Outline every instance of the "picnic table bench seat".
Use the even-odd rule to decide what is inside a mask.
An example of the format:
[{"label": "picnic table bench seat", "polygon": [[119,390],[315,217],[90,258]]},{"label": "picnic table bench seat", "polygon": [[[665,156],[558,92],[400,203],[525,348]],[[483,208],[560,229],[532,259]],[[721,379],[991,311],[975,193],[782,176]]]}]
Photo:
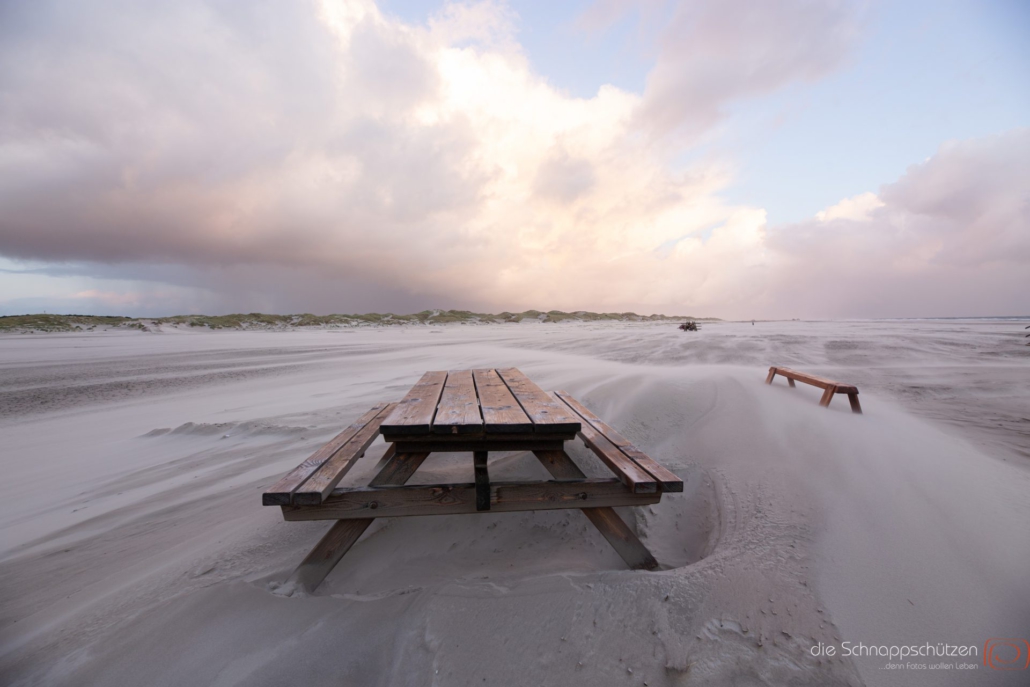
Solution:
[{"label": "picnic table bench seat", "polygon": [[[632,568],[655,569],[658,563],[612,507],[656,504],[664,492],[683,492],[683,481],[644,453],[564,390],[547,394],[516,368],[427,372],[400,402],[378,404],[262,494],[262,505],[279,505],[286,521],[333,520],[337,522],[290,577],[292,582],[314,590],[375,518],[580,508]],[[431,452],[472,452],[475,482],[425,485],[404,485]],[[490,481],[487,463],[488,451],[531,451],[554,478],[548,481]],[[380,433],[388,443],[382,469],[367,486],[339,487],[339,483]],[[588,478],[564,451],[564,442],[578,436],[613,474],[606,478]]]},{"label": "picnic table bench seat", "polygon": [[807,373],[797,371],[784,367],[772,366],[769,370],[766,383],[771,384],[774,378],[778,374],[786,378],[790,387],[795,387],[795,381],[799,381],[825,390],[820,401],[821,406],[827,407],[835,394],[840,393],[847,394],[853,412],[858,414],[862,412],[858,397],[858,390],[856,386],[833,381]]},{"label": "picnic table bench seat", "polygon": [[262,498],[263,505],[288,505],[292,504],[319,505],[349,471],[377,437],[382,420],[396,407],[396,403],[379,403],[263,493]]}]

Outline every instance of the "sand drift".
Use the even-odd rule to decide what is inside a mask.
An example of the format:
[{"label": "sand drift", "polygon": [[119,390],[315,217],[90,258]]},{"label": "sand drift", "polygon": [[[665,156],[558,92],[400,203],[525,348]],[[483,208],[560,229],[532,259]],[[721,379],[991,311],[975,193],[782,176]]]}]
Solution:
[{"label": "sand drift", "polygon": [[[8,486],[0,520],[0,683],[32,685],[281,685],[337,685],[1022,684],[1028,673],[994,671],[978,657],[880,656],[876,647],[942,645],[983,647],[990,638],[1030,636],[1030,349],[1022,346],[1022,329],[1005,322],[706,323],[701,332],[680,332],[668,323],[582,323],[420,327],[326,331],[49,334],[0,336],[0,460]],[[653,506],[619,510],[662,565],[656,572],[631,571],[577,510],[378,520],[313,596],[272,593],[329,525],[283,522],[277,509],[261,508],[261,491],[378,401],[398,400],[425,370],[517,366],[546,388],[567,389],[685,481],[685,490]],[[860,386],[864,415],[817,405],[820,389],[764,385],[770,364],[801,369]],[[412,483],[473,482],[471,459],[434,453]],[[489,463],[496,479],[547,479],[538,461],[523,453],[507,453]],[[386,446],[379,439],[345,481],[368,480]],[[843,644],[875,647],[864,655],[846,655]]]}]

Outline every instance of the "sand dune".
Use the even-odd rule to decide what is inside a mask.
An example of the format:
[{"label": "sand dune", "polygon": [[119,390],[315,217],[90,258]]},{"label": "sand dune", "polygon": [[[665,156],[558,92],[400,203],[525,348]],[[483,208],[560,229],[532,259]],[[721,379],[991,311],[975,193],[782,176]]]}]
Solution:
[{"label": "sand dune", "polygon": [[[616,323],[488,325],[293,332],[92,333],[0,337],[0,437],[7,488],[0,520],[1,682],[16,685],[340,685],[783,685],[1018,685],[1027,674],[976,668],[886,670],[887,658],[812,656],[813,645],[982,645],[990,637],[1030,637],[1030,351],[1011,322],[708,323],[697,333],[678,332],[670,324]],[[324,523],[284,523],[277,509],[260,507],[260,491],[377,401],[398,399],[426,369],[518,366],[546,389],[567,389],[686,481],[685,493],[667,495],[659,505],[623,512],[664,567],[655,573],[631,572],[578,511],[378,520],[313,596],[281,596],[272,592],[328,526]],[[769,364],[793,366],[859,385],[865,414],[853,416],[842,399],[823,410],[816,389],[762,384]],[[414,481],[471,480],[470,459],[433,455]],[[514,453],[491,459],[491,475],[502,478],[545,476],[533,457]],[[385,447],[378,441],[346,481],[367,479]]]}]

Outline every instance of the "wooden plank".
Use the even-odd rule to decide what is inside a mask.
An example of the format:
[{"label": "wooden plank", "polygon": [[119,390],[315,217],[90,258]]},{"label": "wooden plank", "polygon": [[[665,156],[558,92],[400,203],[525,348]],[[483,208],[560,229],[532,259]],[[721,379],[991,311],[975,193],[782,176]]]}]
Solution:
[{"label": "wooden plank", "polygon": [[848,394],[849,401],[852,411],[857,414],[862,414],[862,411],[858,396],[857,390],[854,394]]},{"label": "wooden plank", "polygon": [[393,457],[396,453],[396,445],[393,443],[388,443],[387,449],[377,463],[376,469],[380,469],[386,465]]},{"label": "wooden plank", "polygon": [[[314,591],[371,524],[375,518],[367,518],[338,520],[309,553],[284,584],[282,588],[285,592],[295,589],[300,589],[310,592]],[[414,473],[429,453],[408,454],[396,453],[370,483],[371,486],[381,486],[389,484],[404,484]]]},{"label": "wooden plank", "polygon": [[432,445],[452,444],[458,442],[478,443],[499,441],[506,442],[531,442],[552,440],[567,441],[575,439],[577,435],[574,431],[557,434],[477,434],[464,435],[432,434],[423,436],[405,435],[394,435],[384,434],[384,440],[388,442],[417,442]]},{"label": "wooden plank", "polygon": [[393,409],[394,404],[390,404],[375,418],[370,421],[340,450],[327,461],[300,487],[294,492],[291,503],[309,505],[321,503],[324,499],[349,471],[373,441],[377,438],[380,424]]},{"label": "wooden plank", "polygon": [[777,371],[777,367],[770,367],[767,377],[766,382],[767,384],[771,384],[775,376]]},{"label": "wooden plank", "polygon": [[384,403],[379,403],[318,450],[307,459],[268,489],[262,496],[262,505],[285,505],[291,502],[292,494],[308,480],[317,470],[349,441],[369,422],[378,416],[390,404]]},{"label": "wooden plank", "polygon": [[582,425],[578,417],[564,405],[554,400],[520,371],[515,368],[497,369],[498,375],[505,383],[533,423],[535,433],[543,432],[566,431],[579,432]]},{"label": "wooden plank", "polygon": [[[660,565],[639,539],[611,507],[582,508],[582,511],[632,569],[656,570]],[[556,480],[584,479],[584,474],[564,451],[535,452],[535,454]],[[655,496],[660,498],[660,493]]]},{"label": "wooden plank", "polygon": [[584,425],[580,435],[587,447],[625,484],[635,493],[653,493],[659,491],[659,485],[656,479],[631,460],[601,434],[588,425]]},{"label": "wooden plank", "polygon": [[483,430],[483,421],[480,411],[472,371],[468,370],[449,371],[448,373],[431,431],[437,434],[481,434]]},{"label": "wooden plank", "polygon": [[856,386],[844,384],[806,373],[801,372],[787,368],[777,367],[774,372],[788,379],[792,379],[821,388],[825,390],[831,387],[835,387],[838,393],[858,393]]},{"label": "wooden plank", "polygon": [[[284,520],[298,521],[358,519],[371,517],[406,517],[410,516],[472,514],[483,511],[477,508],[476,483],[367,487],[336,489],[324,503],[318,506],[283,506]],[[648,505],[660,502],[660,494],[633,494],[616,478],[538,482],[494,482],[489,485],[489,510],[493,512],[510,512],[575,508]]]},{"label": "wooden plank", "polygon": [[792,379],[824,389],[835,384],[833,381],[805,373],[799,372],[788,368],[776,367],[776,373],[788,379]]},{"label": "wooden plank", "polygon": [[653,493],[658,491],[659,486],[656,479],[619,450],[619,449],[588,423],[584,423],[579,434],[588,448],[592,450],[603,463],[634,493]]},{"label": "wooden plank", "polygon": [[658,562],[620,516],[610,506],[600,508],[585,508],[581,510],[623,559],[632,570],[656,570],[660,567]]},{"label": "wooden plank", "polygon": [[425,373],[382,424],[382,433],[387,434],[429,434],[439,400],[447,378],[447,373],[443,371],[431,371]]},{"label": "wooden plank", "polygon": [[512,434],[533,432],[533,424],[507,386],[499,377],[496,370],[474,370],[473,375],[484,422],[484,429],[486,433]]},{"label": "wooden plank", "polygon": [[565,403],[585,421],[584,427],[591,427],[598,431],[610,442],[638,466],[652,477],[660,486],[663,491],[670,492],[683,492],[683,481],[679,477],[644,453],[617,431],[602,420],[565,391],[556,391],[556,397]]},{"label": "wooden plank", "polygon": [[[531,438],[515,440],[477,439],[454,439],[447,441],[424,441],[420,439],[411,440],[393,439],[398,451],[409,452],[450,452],[505,451],[561,450],[564,446],[566,439],[535,439]],[[575,436],[568,436],[569,441]]]},{"label": "wooden plank", "polygon": [[488,451],[477,451],[473,453],[474,463],[474,469],[476,502],[476,511],[488,511],[491,507],[490,485],[488,471]]}]

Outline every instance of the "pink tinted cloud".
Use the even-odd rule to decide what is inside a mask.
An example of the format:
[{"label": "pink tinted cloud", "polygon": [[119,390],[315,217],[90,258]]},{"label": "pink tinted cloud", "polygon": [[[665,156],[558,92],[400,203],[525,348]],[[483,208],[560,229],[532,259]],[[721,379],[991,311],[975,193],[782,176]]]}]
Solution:
[{"label": "pink tinted cloud", "polygon": [[426,30],[383,17],[368,1],[332,4],[312,13],[308,5],[217,6],[186,0],[171,5],[100,3],[89,6],[35,3],[17,7],[0,33],[5,97],[0,105],[0,251],[8,257],[74,264],[90,274],[195,288],[214,309],[297,311],[417,310],[440,305],[490,310],[543,308],[685,312],[733,317],[958,314],[1013,311],[1026,288],[1026,264],[1027,132],[951,144],[879,192],[797,225],[766,228],[762,209],[728,205],[720,194],[730,180],[722,160],[705,160],[686,170],[673,161],[684,149],[641,134],[672,129],[699,131],[714,125],[727,101],[817,76],[846,57],[858,16],[852,4],[788,3],[773,17],[759,4],[679,4],[646,93],[637,95],[606,86],[592,99],[571,98],[535,75],[513,41],[505,7],[438,15]]},{"label": "pink tinted cloud", "polygon": [[1030,128],[985,138],[945,143],[930,160],[910,167],[902,178],[881,188],[878,203],[861,217],[810,221],[770,229],[767,246],[776,253],[778,267],[767,289],[781,313],[828,316],[914,316],[979,314],[1014,315],[1025,314],[1030,278]]}]

